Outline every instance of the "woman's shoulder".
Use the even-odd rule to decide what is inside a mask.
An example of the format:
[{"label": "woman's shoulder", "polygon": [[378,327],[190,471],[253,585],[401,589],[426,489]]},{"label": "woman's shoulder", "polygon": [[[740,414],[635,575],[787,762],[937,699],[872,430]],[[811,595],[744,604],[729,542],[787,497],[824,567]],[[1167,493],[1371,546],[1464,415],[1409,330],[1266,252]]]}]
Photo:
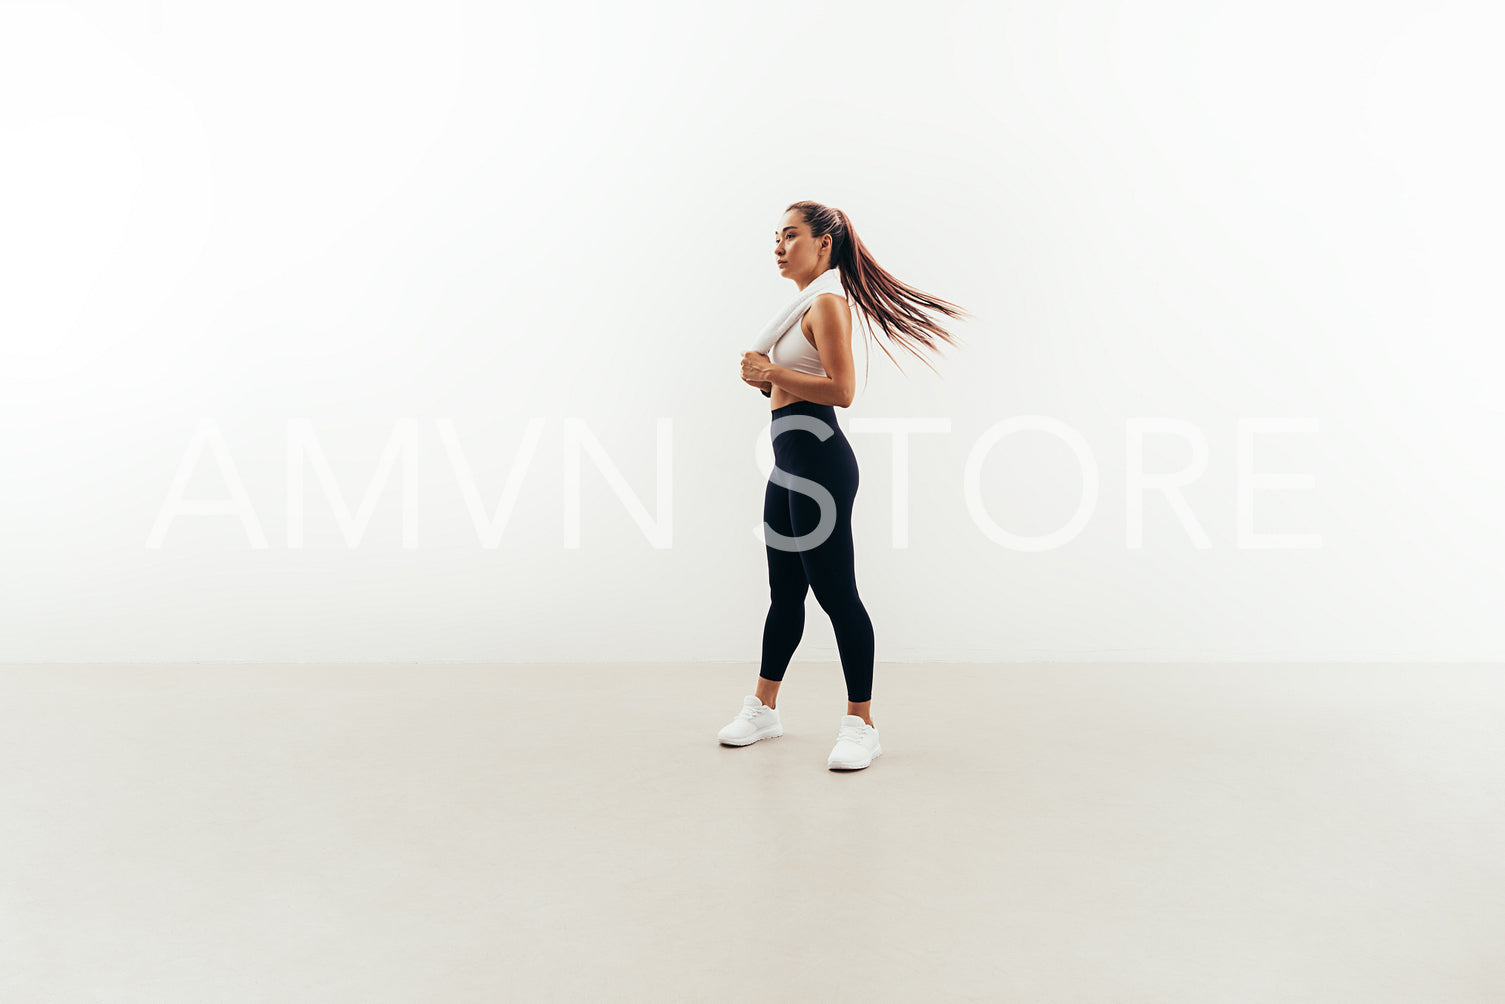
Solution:
[{"label": "woman's shoulder", "polygon": [[825,291],[817,295],[806,313],[807,316],[818,307],[824,304],[839,310],[843,309],[850,315],[850,305],[846,296],[842,293]]},{"label": "woman's shoulder", "polygon": [[[844,331],[850,327],[851,310],[846,297],[840,294],[821,292],[801,317],[800,329],[812,346],[816,344],[812,320],[816,317],[816,308],[823,304],[830,304],[838,313],[834,316],[827,314],[827,323],[834,324],[839,330]],[[830,301],[824,298],[831,295]]]},{"label": "woman's shoulder", "polygon": [[[835,303],[850,307],[848,301],[844,293],[829,291],[821,291],[811,303],[802,316],[802,319],[808,316],[815,307],[823,302],[828,303]],[[834,299],[828,301],[823,298],[829,296]]]}]

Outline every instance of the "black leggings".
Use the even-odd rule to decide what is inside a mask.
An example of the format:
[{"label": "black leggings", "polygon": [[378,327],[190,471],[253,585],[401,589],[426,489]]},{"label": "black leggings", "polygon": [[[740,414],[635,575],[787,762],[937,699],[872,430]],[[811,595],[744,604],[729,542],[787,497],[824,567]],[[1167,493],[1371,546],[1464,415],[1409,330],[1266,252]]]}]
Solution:
[{"label": "black leggings", "polygon": [[871,620],[857,593],[850,517],[859,479],[855,454],[836,421],[835,406],[799,401],[772,410],[771,434],[775,464],[764,494],[764,528],[771,601],[763,632],[761,677],[780,682],[803,634],[806,592],[811,589],[833,625],[850,702],[861,703],[871,699],[874,655],[874,635]]}]

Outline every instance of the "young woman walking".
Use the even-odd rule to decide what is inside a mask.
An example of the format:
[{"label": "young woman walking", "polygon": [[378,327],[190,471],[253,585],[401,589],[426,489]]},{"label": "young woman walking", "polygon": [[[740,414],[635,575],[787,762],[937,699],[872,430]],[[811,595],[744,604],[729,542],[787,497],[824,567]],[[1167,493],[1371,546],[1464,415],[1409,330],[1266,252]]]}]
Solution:
[{"label": "young woman walking", "polygon": [[935,351],[937,338],[957,346],[957,339],[914,308],[924,307],[954,318],[967,312],[903,284],[878,265],[841,210],[806,200],[789,205],[775,233],[776,268],[800,290],[785,321],[776,318],[765,333],[775,339],[770,350],[743,353],[740,377],[770,397],[775,468],[764,492],[764,529],[771,602],[764,625],[760,674],[739,715],[717,734],[723,745],[742,746],[783,734],[776,705],[778,689],[803,633],[806,593],[812,590],[833,624],[849,699],[827,767],[840,770],[865,769],[882,751],[870,711],[874,655],[874,628],[856,589],[851,514],[859,479],[855,454],[836,420],[835,407],[849,408],[855,396],[855,370],[851,347],[852,303],[891,340],[927,362],[914,345]]}]

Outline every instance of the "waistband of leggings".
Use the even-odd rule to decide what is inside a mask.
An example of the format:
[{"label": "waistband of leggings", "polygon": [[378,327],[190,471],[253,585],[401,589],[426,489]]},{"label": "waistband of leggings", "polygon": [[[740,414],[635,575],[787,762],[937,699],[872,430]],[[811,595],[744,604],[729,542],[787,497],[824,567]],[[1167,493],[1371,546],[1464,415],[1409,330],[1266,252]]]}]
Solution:
[{"label": "waistband of leggings", "polygon": [[810,414],[829,419],[834,419],[836,410],[834,405],[813,402],[801,400],[770,410],[771,418],[775,419],[784,415],[801,413]]}]

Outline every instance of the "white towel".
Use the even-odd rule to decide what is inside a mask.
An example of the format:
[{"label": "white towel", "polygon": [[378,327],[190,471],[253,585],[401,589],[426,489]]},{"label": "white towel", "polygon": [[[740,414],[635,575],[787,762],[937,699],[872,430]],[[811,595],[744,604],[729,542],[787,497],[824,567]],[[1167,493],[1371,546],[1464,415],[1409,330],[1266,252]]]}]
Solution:
[{"label": "white towel", "polygon": [[829,291],[845,296],[840,280],[840,271],[837,266],[828,269],[797,293],[791,302],[779,311],[764,329],[753,344],[751,351],[766,355],[784,335],[799,324],[802,316],[818,295]]}]

